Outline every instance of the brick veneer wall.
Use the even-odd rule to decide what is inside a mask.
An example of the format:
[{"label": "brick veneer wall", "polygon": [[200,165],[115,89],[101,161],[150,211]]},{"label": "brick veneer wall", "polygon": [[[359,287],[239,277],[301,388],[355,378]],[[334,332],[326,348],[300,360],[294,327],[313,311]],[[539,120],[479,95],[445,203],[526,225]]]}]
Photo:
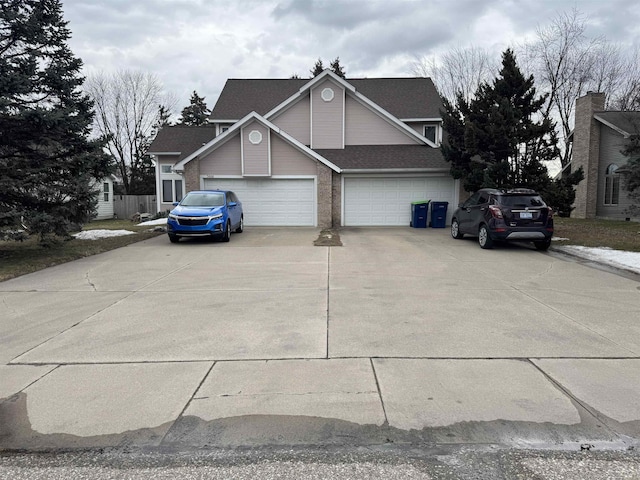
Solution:
[{"label": "brick veneer wall", "polygon": [[340,227],[342,223],[341,217],[342,209],[342,176],[338,173],[332,170],[332,186],[333,184],[332,193],[332,227]]},{"label": "brick veneer wall", "polygon": [[201,190],[200,181],[200,158],[195,158],[186,164],[184,169],[185,187],[185,193],[194,190]]},{"label": "brick veneer wall", "polygon": [[317,199],[317,204],[318,226],[321,228],[331,228],[332,224],[332,192],[333,188],[332,177],[332,169],[319,162],[317,164],[317,180],[318,184]]},{"label": "brick veneer wall", "polygon": [[594,117],[594,112],[604,110],[605,100],[605,94],[590,92],[576,101],[574,136],[572,158],[572,172],[582,166],[586,178],[576,187],[576,198],[571,216],[577,218],[592,218],[596,217],[598,178],[598,166],[600,142],[600,127]]}]

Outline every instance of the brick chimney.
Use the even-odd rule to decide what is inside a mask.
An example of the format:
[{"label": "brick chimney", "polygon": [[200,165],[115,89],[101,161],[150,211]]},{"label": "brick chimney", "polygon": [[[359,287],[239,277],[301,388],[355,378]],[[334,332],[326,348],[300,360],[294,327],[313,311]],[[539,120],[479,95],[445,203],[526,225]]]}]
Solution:
[{"label": "brick chimney", "polygon": [[598,123],[594,118],[594,112],[603,111],[605,104],[605,93],[589,92],[586,95],[577,99],[575,110],[575,124],[573,138],[572,163],[571,171],[576,171],[581,165],[584,171],[585,179],[576,187],[576,198],[574,204],[575,208],[570,215],[576,218],[594,218],[596,214],[598,179],[598,167],[600,143],[600,129]]}]

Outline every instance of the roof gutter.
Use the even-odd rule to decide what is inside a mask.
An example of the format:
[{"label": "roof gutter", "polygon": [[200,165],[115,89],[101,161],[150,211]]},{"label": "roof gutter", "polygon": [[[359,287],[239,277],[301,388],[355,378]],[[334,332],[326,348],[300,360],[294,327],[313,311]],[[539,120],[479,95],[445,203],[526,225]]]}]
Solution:
[{"label": "roof gutter", "polygon": [[448,173],[449,170],[444,168],[397,168],[377,169],[373,169],[369,168],[367,169],[341,169],[341,173],[345,174],[364,173],[368,174],[375,173]]}]

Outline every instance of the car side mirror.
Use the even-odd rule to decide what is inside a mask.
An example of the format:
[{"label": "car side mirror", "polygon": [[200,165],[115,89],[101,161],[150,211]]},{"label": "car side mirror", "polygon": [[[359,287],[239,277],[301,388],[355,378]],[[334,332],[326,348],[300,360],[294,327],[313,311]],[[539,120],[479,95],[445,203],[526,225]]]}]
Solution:
[{"label": "car side mirror", "polygon": [[179,205],[179,202],[173,202],[172,204],[174,207]]},{"label": "car side mirror", "polygon": [[228,205],[229,207],[233,207],[237,205],[237,203],[235,202],[229,202]]}]

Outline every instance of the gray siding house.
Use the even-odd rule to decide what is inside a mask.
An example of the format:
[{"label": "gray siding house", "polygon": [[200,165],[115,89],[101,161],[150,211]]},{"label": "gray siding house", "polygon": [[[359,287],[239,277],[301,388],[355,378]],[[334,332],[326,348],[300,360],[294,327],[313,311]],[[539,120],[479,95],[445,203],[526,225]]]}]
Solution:
[{"label": "gray siding house", "polygon": [[[150,147],[157,167],[159,191],[163,192],[159,210],[171,208],[170,200],[177,201],[175,182],[183,182],[182,192],[198,189],[230,189],[243,201],[246,226],[361,226],[410,225],[410,202],[417,200],[446,201],[453,205],[458,203],[459,185],[449,174],[449,167],[440,150],[442,138],[441,100],[431,80],[426,78],[343,79],[327,69],[314,79],[228,79],[209,118],[210,126],[202,137],[178,140],[179,135],[193,135],[176,128],[163,129]],[[209,134],[209,139],[196,143]]]},{"label": "gray siding house", "polygon": [[640,111],[605,111],[605,94],[590,92],[578,99],[576,105],[573,139],[572,168],[584,167],[585,179],[577,186],[576,193],[575,208],[572,213],[572,217],[581,218],[640,219],[631,217],[627,210],[631,203],[621,172],[629,159],[621,152],[628,143],[631,136],[640,135]]}]

